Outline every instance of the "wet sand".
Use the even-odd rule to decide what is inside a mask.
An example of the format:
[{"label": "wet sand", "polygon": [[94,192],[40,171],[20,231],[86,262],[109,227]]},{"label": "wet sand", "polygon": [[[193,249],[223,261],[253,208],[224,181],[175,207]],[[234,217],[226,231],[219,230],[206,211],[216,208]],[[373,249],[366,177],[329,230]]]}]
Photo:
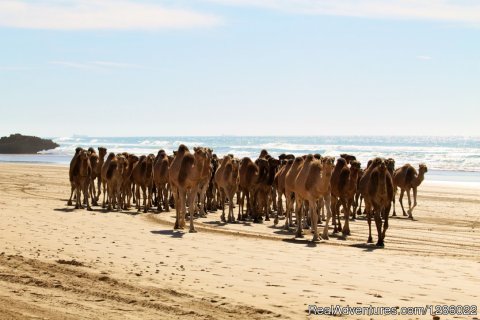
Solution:
[{"label": "wet sand", "polygon": [[[245,223],[228,224],[220,223],[220,211],[195,220],[199,233],[172,231],[174,212],[164,213],[106,212],[99,207],[90,212],[65,206],[69,195],[68,168],[60,166],[16,164],[0,164],[0,313],[8,319],[40,318],[59,319],[95,318],[102,319],[149,319],[172,318],[216,319],[233,318],[306,318],[308,305],[377,306],[472,305],[479,302],[480,282],[480,189],[426,183],[420,187],[418,205],[414,212],[415,221],[399,217],[391,218],[384,249],[367,244],[367,223],[362,216],[350,225],[352,235],[346,239],[334,236],[315,244],[310,242],[311,234],[306,231],[304,239],[293,239],[293,232],[283,231],[283,219],[276,228],[272,221],[261,224]],[[428,316],[397,316],[392,318],[432,318]],[[351,318],[372,318],[372,316],[351,316]],[[469,320],[473,316],[455,316]]]}]

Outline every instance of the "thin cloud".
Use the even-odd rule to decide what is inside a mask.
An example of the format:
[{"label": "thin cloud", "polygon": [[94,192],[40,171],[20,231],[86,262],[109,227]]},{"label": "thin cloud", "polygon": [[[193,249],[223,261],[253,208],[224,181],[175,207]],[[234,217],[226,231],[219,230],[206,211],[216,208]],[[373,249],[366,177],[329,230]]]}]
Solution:
[{"label": "thin cloud", "polygon": [[425,55],[420,55],[416,57],[418,60],[431,60],[432,58],[431,56]]},{"label": "thin cloud", "polygon": [[28,1],[24,0],[1,0],[0,5],[0,27],[7,27],[33,29],[62,30],[97,30],[101,29],[114,30],[154,30],[170,28],[212,27],[221,23],[220,18],[216,16],[183,9],[172,8],[130,0],[73,0],[66,2],[47,0]]},{"label": "thin cloud", "polygon": [[71,68],[80,69],[101,69],[134,68],[142,68],[142,66],[134,64],[116,62],[106,61],[97,61],[83,62],[61,61],[50,61],[49,64],[54,65]]},{"label": "thin cloud", "polygon": [[461,22],[471,24],[480,25],[480,2],[476,0],[466,0],[462,1],[446,0],[334,0],[208,0],[206,1],[228,5],[251,6],[293,13],[316,15],[326,15],[360,17],[386,19],[404,19],[427,20],[450,21]]}]

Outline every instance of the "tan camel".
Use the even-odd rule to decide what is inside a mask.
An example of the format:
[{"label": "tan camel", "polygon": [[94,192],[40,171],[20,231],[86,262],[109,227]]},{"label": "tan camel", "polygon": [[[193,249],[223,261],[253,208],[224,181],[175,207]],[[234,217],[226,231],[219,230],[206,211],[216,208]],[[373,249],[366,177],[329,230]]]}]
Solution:
[{"label": "tan camel", "polygon": [[[259,172],[259,168],[250,158],[246,157],[240,161],[239,172],[239,188],[242,194],[239,203],[239,207],[238,220],[245,220],[249,214],[253,216],[254,204],[254,188],[258,178]],[[245,199],[246,197],[246,214],[244,209]]]},{"label": "tan camel", "polygon": [[76,193],[76,204],[75,209],[83,208],[81,199],[81,195],[82,191],[87,205],[87,210],[91,211],[92,209],[89,203],[89,199],[88,190],[90,182],[90,178],[92,170],[88,154],[86,150],[80,150],[72,172],[73,182],[75,187]]},{"label": "tan camel", "polygon": [[[409,164],[406,164],[400,168],[396,170],[393,176],[394,185],[395,191],[399,187],[401,191],[400,195],[399,200],[404,216],[407,216],[403,206],[403,198],[405,191],[407,192],[409,208],[408,211],[408,215],[410,219],[413,219],[413,210],[417,204],[417,189],[419,185],[423,182],[425,173],[429,171],[425,164],[420,164],[418,174],[414,167]],[[413,193],[414,203],[412,207],[411,205],[410,189],[413,189]],[[396,216],[395,207],[395,195],[394,197],[394,208],[393,215]]]},{"label": "tan camel", "polygon": [[186,205],[187,197],[189,203],[188,207],[190,216],[190,227],[189,232],[196,232],[193,222],[196,196],[198,192],[199,182],[204,178],[202,175],[205,166],[210,164],[207,154],[207,150],[204,148],[194,148],[194,154],[191,154],[188,148],[183,144],[178,147],[176,155],[169,168],[169,180],[175,200],[176,218],[175,229],[184,228],[185,224]]},{"label": "tan camel", "polygon": [[[302,201],[308,202],[308,208],[313,235],[313,241],[318,241],[319,237],[317,228],[319,213],[318,205],[321,199],[326,206],[327,216],[322,238],[328,239],[328,227],[329,221],[332,215],[330,206],[331,198],[331,192],[330,181],[332,173],[334,159],[330,157],[326,157],[321,160],[315,159],[313,155],[308,155],[305,159],[302,167],[295,178],[294,187],[297,208],[301,206]],[[296,236],[302,238],[302,210],[297,209],[297,229]]]},{"label": "tan camel", "polygon": [[277,193],[277,210],[274,221],[274,225],[278,224],[279,219],[278,217],[284,214],[283,209],[283,202],[282,198],[285,193],[285,180],[286,174],[291,167],[294,161],[295,160],[288,160],[287,162],[282,165],[276,174],[274,180],[274,185],[276,189]]},{"label": "tan camel", "polygon": [[167,189],[169,173],[168,172],[169,163],[168,156],[164,150],[160,150],[158,153],[154,163],[153,176],[154,182],[157,189],[158,195],[158,210],[162,212],[162,208],[161,204],[163,200],[163,207],[165,211],[169,212],[168,195],[168,189]]},{"label": "tan camel", "polygon": [[75,148],[75,153],[70,162],[69,169],[69,179],[71,187],[71,194],[69,199],[67,203],[67,205],[71,206],[72,204],[72,199],[75,192],[75,184],[73,178],[73,172],[75,171],[78,164],[78,157],[81,151],[83,151],[83,148],[79,147]]},{"label": "tan camel", "polygon": [[[378,237],[377,246],[384,246],[384,242],[386,231],[388,228],[388,218],[393,196],[393,181],[391,176],[387,169],[386,162],[382,159],[375,159],[370,168],[367,182],[364,194],[365,208],[369,229],[368,243],[372,243],[371,224],[372,210],[374,216]],[[382,218],[383,220],[383,227],[382,224]]]},{"label": "tan camel", "polygon": [[123,180],[125,170],[126,172],[127,161],[123,155],[118,155],[113,159],[111,160],[108,168],[106,176],[107,180],[107,189],[109,201],[107,209],[110,210],[115,209],[119,209],[123,208],[123,199],[121,194],[122,190]]},{"label": "tan camel", "polygon": [[[343,158],[337,159],[337,164],[331,177],[332,199],[332,208],[334,224],[334,232],[341,231],[344,236],[350,235],[349,222],[351,212],[351,208],[357,190],[358,176],[360,168],[360,163],[355,160],[350,160],[350,168],[346,163],[347,161]],[[345,224],[343,230],[340,221],[340,205],[343,206],[345,214]],[[338,219],[338,230],[336,226],[335,219]],[[339,166],[341,167],[340,172],[336,172]]]},{"label": "tan camel", "polygon": [[[296,196],[294,192],[295,188],[295,181],[298,174],[303,167],[304,159],[303,157],[296,157],[293,163],[290,168],[285,175],[285,193],[286,203],[285,222],[284,229],[287,230],[293,225],[292,215],[294,208],[294,203],[300,203],[296,201]],[[299,210],[301,210],[301,205],[295,208],[295,211],[298,219],[299,214]],[[301,225],[301,220],[296,220],[297,225]]]},{"label": "tan camel", "polygon": [[229,211],[227,221],[230,222],[234,222],[235,220],[233,206],[234,208],[234,202],[233,198],[237,190],[239,182],[239,161],[227,155],[223,159],[214,176],[215,182],[222,195],[221,199],[222,203],[222,211],[221,220],[225,222],[225,196],[229,203]]}]

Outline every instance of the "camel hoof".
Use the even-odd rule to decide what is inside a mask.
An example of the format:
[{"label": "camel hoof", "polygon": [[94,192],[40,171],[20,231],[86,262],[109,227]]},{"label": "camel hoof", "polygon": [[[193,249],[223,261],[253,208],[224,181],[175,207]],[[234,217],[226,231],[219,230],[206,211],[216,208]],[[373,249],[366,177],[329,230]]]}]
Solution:
[{"label": "camel hoof", "polygon": [[87,208],[87,211],[93,211],[93,210],[89,205]]},{"label": "camel hoof", "polygon": [[68,206],[72,206],[72,201],[69,200],[67,203]]},{"label": "camel hoof", "polygon": [[396,212],[393,212],[392,216],[396,216]]},{"label": "camel hoof", "polygon": [[320,238],[318,236],[314,236],[312,239],[312,242],[320,242]]},{"label": "camel hoof", "polygon": [[193,229],[191,229],[190,228],[189,233],[197,233],[197,230]]},{"label": "camel hoof", "polygon": [[372,237],[369,237],[367,241],[367,243],[373,243],[373,241]]},{"label": "camel hoof", "polygon": [[378,241],[376,244],[376,246],[380,247],[384,247],[384,242],[382,241]]},{"label": "camel hoof", "polygon": [[404,212],[403,211],[403,216],[407,216],[408,215]]},{"label": "camel hoof", "polygon": [[221,217],[221,221],[224,222],[226,222],[225,216],[223,214]]},{"label": "camel hoof", "polygon": [[323,234],[322,237],[324,240],[329,240],[329,238],[328,234]]},{"label": "camel hoof", "polygon": [[304,235],[300,233],[296,233],[295,238],[304,238]]},{"label": "camel hoof", "polygon": [[345,231],[345,228],[342,233],[344,237],[345,236],[350,236],[350,231],[348,230]]},{"label": "camel hoof", "polygon": [[411,215],[409,215],[408,218],[412,220],[413,220],[413,216]]}]

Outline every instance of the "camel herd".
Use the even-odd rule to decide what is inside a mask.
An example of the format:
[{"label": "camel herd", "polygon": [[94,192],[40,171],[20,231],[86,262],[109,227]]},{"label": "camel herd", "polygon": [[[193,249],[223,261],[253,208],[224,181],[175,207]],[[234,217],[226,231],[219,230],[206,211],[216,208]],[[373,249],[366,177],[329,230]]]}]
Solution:
[{"label": "camel herd", "polygon": [[[69,177],[72,190],[67,204],[72,206],[72,198],[76,203],[75,208],[82,208],[85,204],[88,210],[92,210],[90,204],[97,205],[103,190],[102,207],[108,210],[129,210],[133,202],[138,211],[149,212],[155,205],[158,211],[169,211],[171,207],[176,210],[175,229],[183,229],[188,218],[190,232],[195,232],[194,216],[206,216],[208,211],[222,210],[221,221],[228,223],[235,222],[234,206],[238,205],[237,220],[269,221],[271,216],[277,226],[280,217],[285,217],[284,229],[296,228],[296,237],[303,237],[303,229],[311,229],[314,241],[320,240],[317,228],[320,221],[325,221],[322,235],[322,239],[328,239],[329,224],[332,219],[334,233],[341,232],[345,237],[350,235],[349,221],[364,213],[368,221],[369,231],[368,242],[372,244],[371,221],[373,216],[377,230],[377,245],[383,247],[391,206],[395,217],[395,193],[400,188],[399,201],[404,215],[413,219],[413,210],[417,204],[417,187],[422,183],[427,166],[421,163],[418,171],[408,163],[396,169],[394,159],[375,158],[369,161],[365,169],[361,169],[361,164],[353,155],[343,154],[336,160],[332,157],[311,154],[297,157],[291,154],[283,154],[276,158],[263,149],[255,162],[247,157],[239,159],[230,154],[219,159],[210,148],[195,147],[192,152],[183,144],[171,156],[162,149],[156,154],[138,156],[126,153],[107,153],[106,148],[90,149],[77,148],[70,164]],[[406,191],[408,198],[408,211],[403,208],[403,197]],[[344,214],[344,225],[341,224],[340,213]],[[225,208],[228,203],[228,213],[225,217]],[[410,193],[413,189],[413,207]],[[360,210],[364,201],[364,211]]]}]

